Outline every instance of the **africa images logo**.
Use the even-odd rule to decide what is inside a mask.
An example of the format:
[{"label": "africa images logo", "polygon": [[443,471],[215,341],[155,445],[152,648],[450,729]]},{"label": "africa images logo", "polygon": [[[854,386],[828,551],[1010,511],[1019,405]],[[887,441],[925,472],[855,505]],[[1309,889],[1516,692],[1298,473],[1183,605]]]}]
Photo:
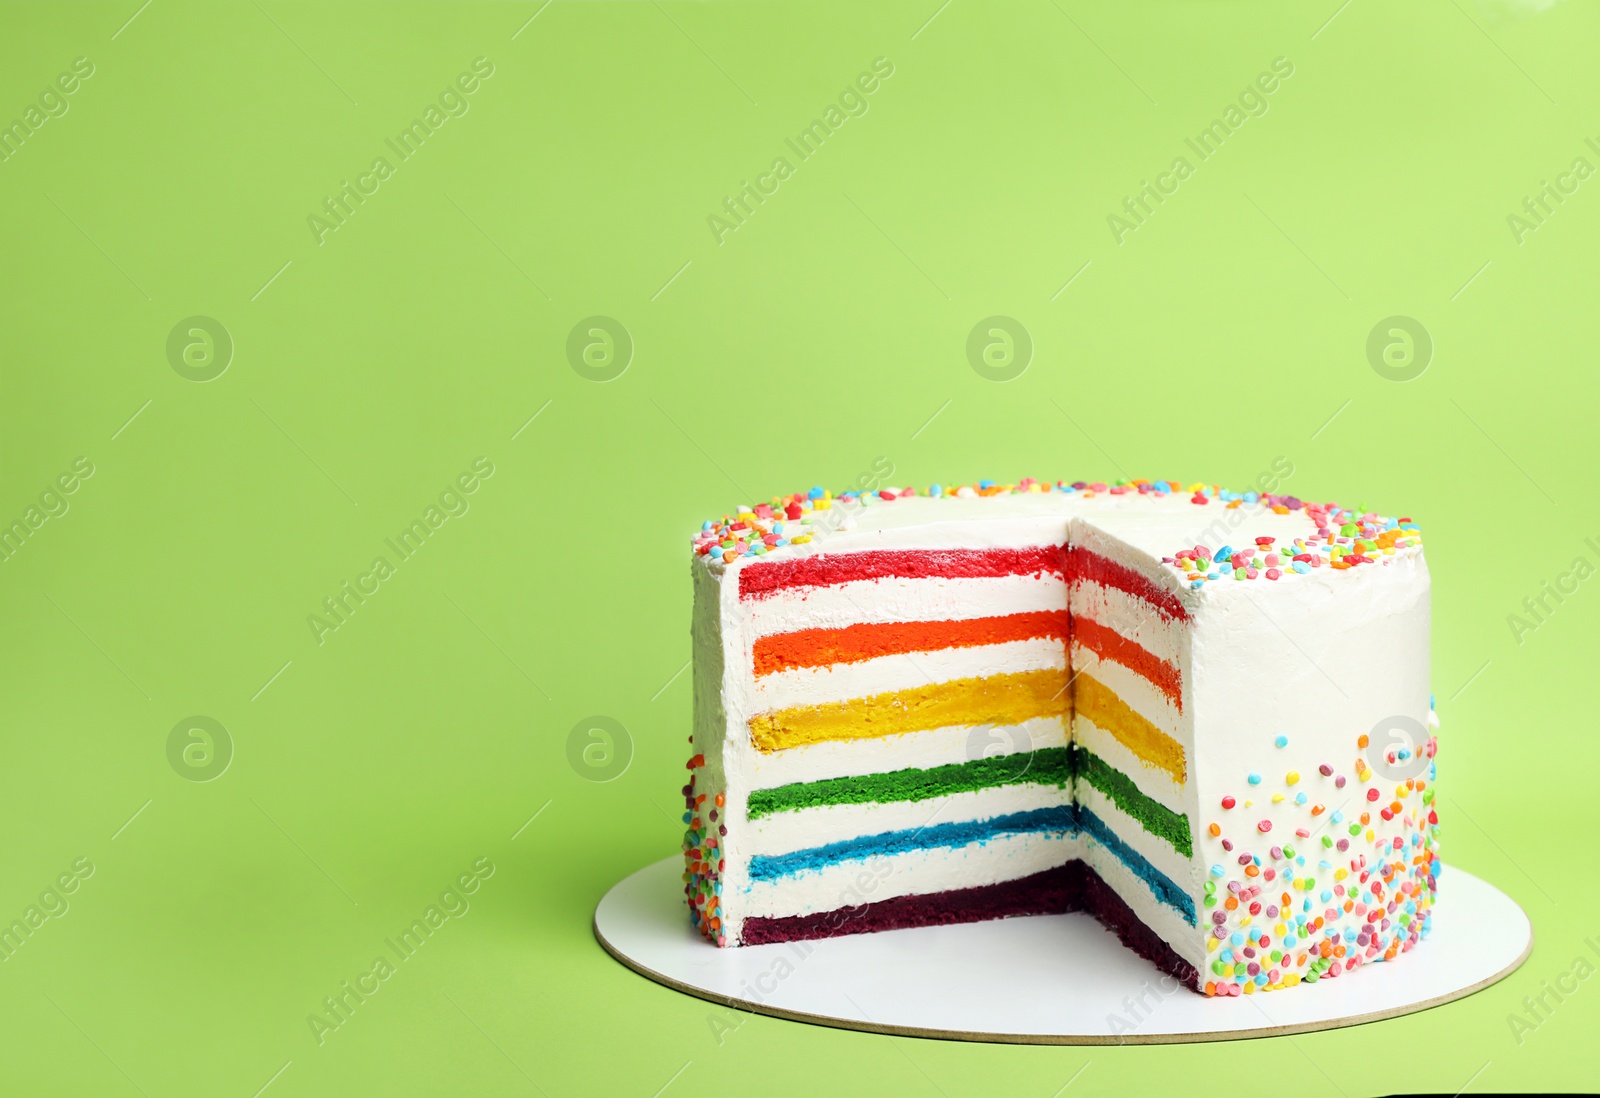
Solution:
[{"label": "africa images logo", "polygon": [[[794,137],[785,138],[785,145],[800,164],[808,161],[853,118],[859,118],[869,113],[871,96],[895,73],[895,66],[887,57],[879,56],[873,60],[870,71],[863,71],[839,93],[836,102],[832,102]],[[721,214],[714,213],[707,216],[707,225],[719,245],[725,243],[728,234],[742,228],[750,217],[796,173],[797,165],[786,154],[774,158],[769,171],[756,174],[754,185],[748,178],[742,181],[740,189],[723,199]]]},{"label": "africa images logo", "polygon": [[334,594],[324,598],[320,613],[308,614],[306,621],[316,643],[321,647],[329,634],[337,632],[387,582],[398,574],[398,565],[411,560],[450,519],[464,516],[471,508],[470,498],[495,471],[495,465],[486,457],[479,457],[438,495],[436,504],[430,504],[421,515],[384,542],[394,559],[382,554],[375,557],[367,571],[343,582]]},{"label": "africa images logo", "polygon": [[8,161],[52,119],[63,117],[70,110],[71,102],[70,98],[95,72],[95,65],[87,57],[77,57],[71,64],[70,71],[64,71],[38,95],[36,103],[31,103],[8,124],[0,124],[0,162]]},{"label": "africa images logo", "polygon": [[[1237,101],[1228,103],[1220,115],[1193,137],[1185,137],[1184,144],[1200,164],[1208,161],[1219,152],[1226,141],[1243,128],[1248,120],[1265,116],[1270,109],[1270,97],[1295,71],[1295,65],[1289,58],[1281,56],[1272,61],[1270,70],[1259,73],[1252,85],[1248,85],[1237,95]],[[1186,154],[1174,158],[1168,170],[1157,174],[1153,185],[1149,179],[1141,180],[1141,188],[1124,198],[1120,213],[1109,213],[1105,220],[1117,244],[1124,243],[1128,235],[1140,228],[1198,169]]]},{"label": "africa images logo", "polygon": [[386,154],[375,157],[368,171],[357,174],[354,183],[345,178],[341,187],[326,197],[320,213],[308,214],[306,222],[318,245],[324,244],[329,234],[343,227],[351,216],[397,172],[397,164],[407,162],[453,118],[464,116],[471,109],[470,97],[495,73],[495,65],[486,57],[480,56],[471,63],[470,71],[462,71],[424,110],[396,135],[385,139],[385,145],[395,155],[393,161]]},{"label": "africa images logo", "polygon": [[440,891],[435,902],[430,902],[420,915],[396,934],[384,939],[389,954],[379,954],[352,979],[341,979],[338,986],[322,1000],[322,1013],[308,1013],[306,1020],[310,1034],[320,1048],[330,1034],[338,1031],[352,1020],[358,1009],[378,994],[405,964],[417,956],[425,944],[447,925],[461,920],[470,912],[472,904],[470,899],[498,869],[488,857],[478,857],[467,872],[461,873],[452,884]]}]

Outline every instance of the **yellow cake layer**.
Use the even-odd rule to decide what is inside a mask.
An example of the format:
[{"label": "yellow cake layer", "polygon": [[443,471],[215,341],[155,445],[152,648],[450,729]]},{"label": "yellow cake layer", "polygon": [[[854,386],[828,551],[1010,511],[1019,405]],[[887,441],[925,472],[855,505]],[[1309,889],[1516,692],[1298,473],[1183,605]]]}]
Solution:
[{"label": "yellow cake layer", "polygon": [[955,726],[995,724],[1008,727],[1036,717],[1068,717],[1070,710],[1065,672],[1051,669],[959,679],[833,703],[788,708],[750,718],[749,724],[753,745],[766,753],[814,743],[868,739]]},{"label": "yellow cake layer", "polygon": [[1119,741],[1141,760],[1170,774],[1179,785],[1186,783],[1186,758],[1182,745],[1132,708],[1110,688],[1086,673],[1080,672],[1073,679],[1073,703],[1077,713]]}]

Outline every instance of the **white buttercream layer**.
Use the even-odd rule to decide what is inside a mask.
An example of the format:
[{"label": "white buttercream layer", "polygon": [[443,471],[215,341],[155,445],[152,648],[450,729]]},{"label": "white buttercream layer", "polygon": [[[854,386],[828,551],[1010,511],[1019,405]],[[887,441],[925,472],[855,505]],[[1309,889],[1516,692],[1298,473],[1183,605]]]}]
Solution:
[{"label": "white buttercream layer", "polygon": [[1159,659],[1175,666],[1183,665],[1185,622],[1168,616],[1152,603],[1116,588],[1086,579],[1076,579],[1072,582],[1070,597],[1072,614],[1089,618],[1143,647]]},{"label": "white buttercream layer", "polygon": [[1060,717],[1041,717],[1006,726],[983,725],[959,726],[854,741],[810,744],[767,754],[753,752],[746,770],[747,788],[762,789],[798,782],[881,773],[912,767],[923,768],[968,762],[980,757],[1064,746],[1068,739],[1066,720]]},{"label": "white buttercream layer", "polygon": [[[1194,860],[1183,855],[1168,841],[1147,831],[1139,821],[1125,812],[1109,797],[1084,781],[1078,781],[1076,789],[1077,801],[1110,827],[1113,833],[1153,866],[1180,887],[1188,889],[1187,883],[1194,877]],[[1198,910],[1200,897],[1194,897]]]},{"label": "white buttercream layer", "polygon": [[1186,787],[1177,783],[1167,770],[1152,766],[1136,755],[1112,734],[1099,727],[1080,712],[1074,715],[1073,734],[1075,741],[1130,778],[1143,793],[1176,812],[1185,813],[1189,798]]},{"label": "white buttercream layer", "polygon": [[[968,791],[917,801],[828,805],[773,813],[746,823],[751,854],[776,855],[825,846],[832,843],[890,832],[918,832],[931,826],[987,819],[1042,808],[1062,807],[1070,802],[1070,791],[1063,786],[1019,783],[998,787]],[[1019,757],[1018,770],[1026,766],[1025,757]]]},{"label": "white buttercream layer", "polygon": [[1046,609],[1059,609],[1067,607],[1066,582],[1059,576],[1044,572],[1038,575],[962,578],[925,577],[857,580],[832,586],[786,589],[743,602],[742,609],[746,617],[740,631],[743,638],[752,642],[759,637],[816,628],[833,629],[858,624],[881,624],[911,621],[966,620]]},{"label": "white buttercream layer", "polygon": [[1135,874],[1114,854],[1089,837],[1083,837],[1081,842],[1084,852],[1081,856],[1132,911],[1139,921],[1165,941],[1175,952],[1198,968],[1202,968],[1205,956],[1204,928],[1190,926],[1181,912],[1157,897],[1146,882]]},{"label": "white buttercream layer", "polygon": [[[780,917],[818,913],[910,895],[921,895],[983,886],[1030,876],[1080,856],[1081,845],[1075,837],[1021,832],[959,846],[910,851],[889,856],[846,860],[779,880],[750,882],[738,902],[741,917],[763,916]],[[722,900],[728,910],[730,899],[726,889]]]},{"label": "white buttercream layer", "polygon": [[1077,645],[1072,645],[1073,674],[1086,674],[1111,690],[1134,711],[1168,735],[1182,742],[1186,732],[1182,716],[1166,695],[1142,675],[1118,663],[1102,659]]}]

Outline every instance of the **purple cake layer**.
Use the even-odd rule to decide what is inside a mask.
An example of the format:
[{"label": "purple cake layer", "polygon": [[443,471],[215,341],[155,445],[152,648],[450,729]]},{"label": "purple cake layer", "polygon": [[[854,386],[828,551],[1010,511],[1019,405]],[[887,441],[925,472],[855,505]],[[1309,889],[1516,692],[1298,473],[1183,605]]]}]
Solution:
[{"label": "purple cake layer", "polygon": [[899,929],[980,921],[1017,916],[1082,912],[1093,915],[1119,938],[1123,944],[1187,986],[1198,990],[1200,974],[1149,928],[1086,863],[1075,861],[1027,877],[986,886],[902,897],[810,915],[775,918],[753,917],[743,923],[742,941],[746,946]]},{"label": "purple cake layer", "polygon": [[1079,909],[1073,905],[1073,884],[1063,866],[1022,878],[991,885],[896,898],[809,915],[785,917],[751,917],[743,923],[742,942],[747,945],[821,938],[894,929],[971,922],[1022,915],[1055,914]]},{"label": "purple cake layer", "polygon": [[1139,919],[1121,898],[1086,863],[1074,861],[1062,868],[1077,879],[1077,895],[1081,901],[1071,909],[1092,914],[1130,949],[1185,985],[1196,991],[1200,991],[1200,975],[1195,967],[1176,953],[1164,940]]}]

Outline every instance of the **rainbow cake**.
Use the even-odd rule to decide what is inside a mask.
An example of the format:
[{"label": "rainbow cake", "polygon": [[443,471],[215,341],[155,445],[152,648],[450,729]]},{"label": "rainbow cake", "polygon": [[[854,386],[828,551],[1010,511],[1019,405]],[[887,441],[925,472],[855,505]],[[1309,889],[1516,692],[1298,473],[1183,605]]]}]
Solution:
[{"label": "rainbow cake", "polygon": [[1334,977],[1411,950],[1429,931],[1439,869],[1433,782],[1436,743],[1429,685],[1429,577],[1415,523],[1286,496],[1164,481],[1045,483],[830,493],[815,488],[707,522],[693,540],[693,748],[685,794],[685,890],[694,927],[722,947],[1045,913],[1091,912],[1128,947],[1200,993],[1235,996]]}]

